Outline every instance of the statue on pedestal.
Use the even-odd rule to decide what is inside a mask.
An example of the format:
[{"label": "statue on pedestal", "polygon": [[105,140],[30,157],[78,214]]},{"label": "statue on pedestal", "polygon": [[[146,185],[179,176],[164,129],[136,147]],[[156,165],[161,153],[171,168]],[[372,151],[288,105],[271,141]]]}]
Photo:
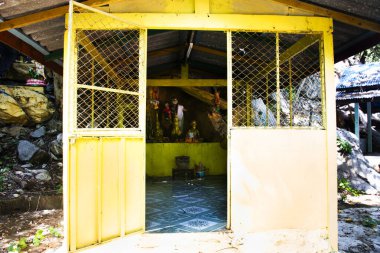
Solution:
[{"label": "statue on pedestal", "polygon": [[172,99],[172,114],[177,116],[178,120],[178,123],[180,131],[183,132],[184,118],[184,112],[187,111],[184,107],[183,105],[178,104],[178,100],[176,97]]},{"label": "statue on pedestal", "polygon": [[199,142],[200,137],[199,130],[197,128],[197,123],[196,121],[192,121],[191,123],[191,127],[188,131],[186,135],[186,142]]},{"label": "statue on pedestal", "polygon": [[174,117],[174,121],[173,128],[171,134],[172,140],[177,141],[179,141],[180,137],[182,133],[182,132],[179,127],[179,122],[178,117],[176,114]]}]

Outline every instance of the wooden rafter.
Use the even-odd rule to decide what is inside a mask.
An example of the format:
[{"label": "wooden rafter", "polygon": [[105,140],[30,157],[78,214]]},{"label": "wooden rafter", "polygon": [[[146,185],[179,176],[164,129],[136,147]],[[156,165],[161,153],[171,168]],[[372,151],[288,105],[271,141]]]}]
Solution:
[{"label": "wooden rafter", "polygon": [[304,10],[309,11],[317,15],[331,17],[336,20],[344,23],[364,29],[380,33],[380,24],[375,22],[374,22],[361,18],[350,15],[337,11],[326,8],[312,4],[297,0],[273,0],[273,1],[287,5],[296,8]]},{"label": "wooden rafter", "polygon": [[219,56],[226,57],[227,55],[226,51],[222,51],[220,50],[214,49],[207,47],[198,45],[194,45],[193,48],[193,50],[201,52],[215,55]]},{"label": "wooden rafter", "polygon": [[179,52],[181,48],[180,46],[176,46],[174,47],[166,48],[152,51],[148,52],[148,57],[159,57],[174,53],[178,53],[178,50]]},{"label": "wooden rafter", "polygon": [[[304,37],[299,40],[280,55],[279,59],[280,65],[290,59],[294,57],[308,48],[314,44],[320,39],[320,35],[305,35]],[[276,69],[276,60],[274,60],[268,64],[262,71],[263,74],[266,75],[270,72]]]},{"label": "wooden rafter", "polygon": [[[9,30],[10,29],[18,28],[40,22],[56,18],[65,15],[68,11],[68,5],[63,6],[35,13],[23,16],[9,20],[0,23],[0,32]],[[101,6],[109,3],[115,1],[120,1],[118,0],[89,0],[82,3],[91,6]]]},{"label": "wooden rafter", "polygon": [[0,32],[0,42],[1,42],[11,47],[25,55],[30,57],[40,63],[44,65],[48,68],[57,73],[61,75],[63,74],[63,67],[53,62],[49,62],[46,60],[44,55],[28,44],[7,31],[3,31],[5,32]]},{"label": "wooden rafter", "polygon": [[91,56],[104,70],[107,74],[116,84],[120,84],[120,81],[123,80],[118,74],[110,65],[107,61],[98,50],[92,43],[90,39],[85,35],[83,31],[77,33],[78,38],[79,36],[78,43],[82,45],[83,47]]},{"label": "wooden rafter", "polygon": [[194,87],[217,87],[215,86],[222,87],[226,87],[227,85],[227,80],[225,79],[148,79],[147,82],[147,86],[162,87],[185,87],[189,86]]},{"label": "wooden rafter", "polygon": [[[207,91],[194,87],[182,87],[180,88],[188,94],[210,105],[214,105],[213,104],[214,95],[211,93]],[[223,99],[221,99],[220,104],[220,108],[224,110],[228,109],[227,108],[227,101]]]}]

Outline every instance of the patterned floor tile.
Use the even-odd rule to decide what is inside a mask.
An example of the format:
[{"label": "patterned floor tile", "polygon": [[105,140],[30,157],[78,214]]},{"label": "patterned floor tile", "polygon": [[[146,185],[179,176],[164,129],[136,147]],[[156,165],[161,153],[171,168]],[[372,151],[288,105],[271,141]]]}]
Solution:
[{"label": "patterned floor tile", "polygon": [[181,225],[197,231],[201,231],[211,227],[217,224],[216,222],[211,221],[203,219],[199,219],[198,218],[190,220],[189,220],[185,222],[179,224]]},{"label": "patterned floor tile", "polygon": [[193,215],[202,213],[209,210],[210,209],[206,208],[195,206],[190,206],[192,207],[187,207],[180,209],[182,210],[186,213],[191,214]]},{"label": "patterned floor tile", "polygon": [[184,197],[186,198],[179,198],[178,201],[191,204],[199,202],[205,200],[201,198],[188,197]]},{"label": "patterned floor tile", "polygon": [[227,207],[226,186],[226,179],[208,177],[204,180],[180,181],[168,181],[165,183],[147,183],[146,210],[146,228],[147,232],[156,233],[195,232],[207,232],[224,230],[226,226],[226,211]]}]

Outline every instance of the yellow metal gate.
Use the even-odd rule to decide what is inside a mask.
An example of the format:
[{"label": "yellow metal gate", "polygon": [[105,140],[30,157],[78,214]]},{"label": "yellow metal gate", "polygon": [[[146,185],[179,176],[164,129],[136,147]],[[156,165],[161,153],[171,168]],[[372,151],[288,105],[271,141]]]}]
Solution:
[{"label": "yellow metal gate", "polygon": [[[64,117],[65,121],[64,137],[65,141],[65,201],[66,234],[69,250],[72,251],[135,232],[144,231],[145,219],[145,115],[146,30],[134,27],[117,18],[110,19],[106,22],[100,18],[87,20],[86,24],[81,23],[82,28],[77,29],[75,16],[78,12],[85,13],[96,11],[101,16],[113,17],[113,16],[74,2],[70,6],[71,11],[67,23],[65,59],[66,69],[65,76],[66,80]],[[128,29],[114,29],[114,24],[121,24]]]}]

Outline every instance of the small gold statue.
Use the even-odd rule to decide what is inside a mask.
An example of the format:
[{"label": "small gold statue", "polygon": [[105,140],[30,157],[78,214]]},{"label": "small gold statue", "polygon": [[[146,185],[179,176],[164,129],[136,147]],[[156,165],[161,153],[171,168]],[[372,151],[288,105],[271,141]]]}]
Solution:
[{"label": "small gold statue", "polygon": [[199,135],[199,130],[197,128],[197,123],[195,120],[191,122],[191,127],[188,131],[186,136],[186,140],[185,141],[190,143],[193,142],[199,142],[200,134]]},{"label": "small gold statue", "polygon": [[156,127],[154,133],[154,139],[157,141],[162,141],[163,137],[163,132],[160,126],[160,123],[158,117],[158,113],[156,110]]},{"label": "small gold statue", "polygon": [[173,128],[171,134],[172,139],[178,141],[182,133],[179,127],[179,122],[178,117],[176,114],[174,117],[174,121]]}]

